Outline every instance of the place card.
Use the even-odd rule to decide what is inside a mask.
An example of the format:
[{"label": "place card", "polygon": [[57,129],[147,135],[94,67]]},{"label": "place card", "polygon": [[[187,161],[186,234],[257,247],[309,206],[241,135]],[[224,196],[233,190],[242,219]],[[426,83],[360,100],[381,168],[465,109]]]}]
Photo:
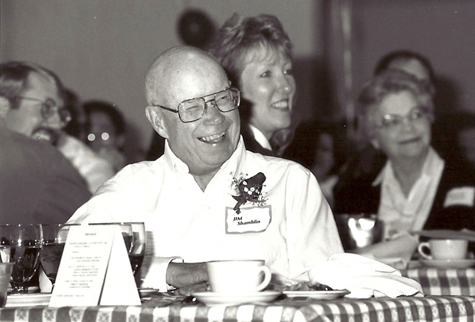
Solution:
[{"label": "place card", "polygon": [[66,242],[49,306],[53,307],[68,306],[127,305],[137,305],[141,304],[124,241],[119,227],[115,225],[79,225],[71,227]]}]

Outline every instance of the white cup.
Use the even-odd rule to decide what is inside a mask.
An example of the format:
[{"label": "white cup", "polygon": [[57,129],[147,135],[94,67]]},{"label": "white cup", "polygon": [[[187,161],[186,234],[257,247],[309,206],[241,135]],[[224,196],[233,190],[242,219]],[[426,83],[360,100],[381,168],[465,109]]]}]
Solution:
[{"label": "white cup", "polygon": [[210,287],[212,292],[224,292],[228,293],[249,292],[258,292],[263,290],[270,282],[272,275],[271,271],[265,264],[264,260],[220,260],[207,262],[207,267]]},{"label": "white cup", "polygon": [[467,258],[468,242],[467,240],[451,239],[431,239],[427,242],[423,242],[418,245],[418,252],[422,258],[430,260],[448,260],[463,259]]}]

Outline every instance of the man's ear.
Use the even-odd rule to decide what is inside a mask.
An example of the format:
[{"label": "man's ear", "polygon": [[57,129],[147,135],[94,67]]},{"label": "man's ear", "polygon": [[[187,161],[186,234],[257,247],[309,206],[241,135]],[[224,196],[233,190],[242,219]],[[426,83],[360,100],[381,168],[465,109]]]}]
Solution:
[{"label": "man's ear", "polygon": [[10,104],[9,100],[4,97],[0,96],[0,119],[5,119],[6,117],[7,112],[10,110]]},{"label": "man's ear", "polygon": [[145,113],[147,118],[156,132],[161,136],[164,138],[168,139],[168,133],[166,127],[161,111],[157,110],[158,108],[159,107],[151,106],[147,106],[145,110]]}]

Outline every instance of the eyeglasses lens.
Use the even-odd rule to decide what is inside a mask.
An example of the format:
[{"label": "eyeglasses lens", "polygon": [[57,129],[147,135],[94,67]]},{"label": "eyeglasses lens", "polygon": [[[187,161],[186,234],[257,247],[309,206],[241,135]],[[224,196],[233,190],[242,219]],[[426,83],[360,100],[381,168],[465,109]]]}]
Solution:
[{"label": "eyeglasses lens", "polygon": [[71,120],[71,116],[68,110],[63,107],[59,109],[57,105],[53,100],[49,99],[43,103],[42,108],[42,115],[45,120],[47,120],[54,116],[55,113],[57,112],[59,116],[62,123],[65,124],[69,123]]},{"label": "eyeglasses lens", "polygon": [[231,111],[235,109],[239,106],[240,100],[239,91],[233,88],[217,92],[212,100],[207,101],[202,97],[184,101],[179,105],[179,116],[183,122],[192,122],[197,120],[201,118],[204,114],[205,106],[207,102],[214,102],[219,110],[222,112],[227,112]]}]

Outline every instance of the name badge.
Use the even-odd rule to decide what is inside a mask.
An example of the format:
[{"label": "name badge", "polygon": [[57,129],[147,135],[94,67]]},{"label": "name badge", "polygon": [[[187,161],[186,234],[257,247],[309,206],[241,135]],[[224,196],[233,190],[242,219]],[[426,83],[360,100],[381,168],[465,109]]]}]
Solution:
[{"label": "name badge", "polygon": [[455,188],[450,190],[447,195],[444,202],[444,207],[455,206],[463,206],[472,207],[474,206],[475,192],[475,188],[471,187],[462,187],[460,188]]},{"label": "name badge", "polygon": [[240,214],[236,214],[236,211],[229,207],[226,207],[226,233],[231,234],[236,234],[254,232],[261,232],[266,230],[270,223],[272,218],[270,206],[261,206],[259,207],[241,207],[241,211]]}]

